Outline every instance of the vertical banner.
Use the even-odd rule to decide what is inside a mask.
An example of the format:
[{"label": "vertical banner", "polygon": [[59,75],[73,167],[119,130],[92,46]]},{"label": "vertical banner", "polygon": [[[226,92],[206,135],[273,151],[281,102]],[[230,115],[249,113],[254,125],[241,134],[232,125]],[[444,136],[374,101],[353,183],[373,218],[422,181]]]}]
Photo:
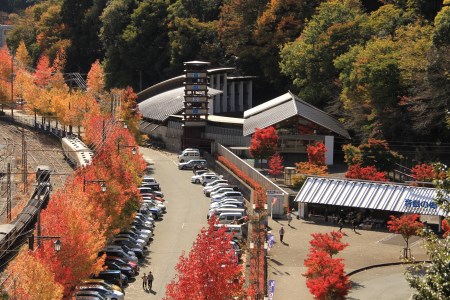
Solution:
[{"label": "vertical banner", "polygon": [[278,191],[274,190],[267,190],[266,194],[267,196],[267,204],[270,214],[271,218],[273,215],[280,216],[284,214],[284,195]]},{"label": "vertical banner", "polygon": [[268,298],[269,300],[273,300],[275,287],[275,280],[269,280],[268,283]]}]

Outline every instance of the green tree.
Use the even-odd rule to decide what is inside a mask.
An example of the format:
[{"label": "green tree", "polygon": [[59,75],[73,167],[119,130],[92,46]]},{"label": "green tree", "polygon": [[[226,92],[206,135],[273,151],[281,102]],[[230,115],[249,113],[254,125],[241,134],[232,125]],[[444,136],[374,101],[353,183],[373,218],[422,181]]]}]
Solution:
[{"label": "green tree", "polygon": [[444,4],[447,5],[443,7],[434,20],[434,32],[433,41],[436,46],[447,45],[450,43],[450,0],[444,0]]},{"label": "green tree", "polygon": [[183,62],[198,59],[208,61],[214,64],[218,64],[222,60],[224,53],[219,41],[218,32],[218,18],[222,1],[217,1],[203,0],[199,1],[185,0],[177,0],[168,7],[169,32],[170,50],[170,62],[174,69],[179,69]]},{"label": "green tree", "polygon": [[107,0],[64,0],[61,9],[62,19],[65,29],[65,33],[68,39],[70,39],[71,43],[67,50],[68,62],[66,67],[66,71],[87,73],[92,63],[97,59],[103,59],[104,53],[101,42],[98,37],[100,32],[101,24],[100,16],[106,6]]},{"label": "green tree", "polygon": [[339,75],[338,71],[333,64],[333,60],[342,54],[346,53],[352,45],[362,42],[361,31],[361,25],[367,17],[361,10],[359,1],[334,1],[322,3],[318,8],[317,12],[308,23],[306,27],[303,31],[299,39],[284,46],[281,51],[281,60],[280,65],[282,73],[290,77],[295,85],[300,89],[300,96],[308,102],[321,107],[329,101],[335,98],[339,93],[339,88],[334,84]]}]

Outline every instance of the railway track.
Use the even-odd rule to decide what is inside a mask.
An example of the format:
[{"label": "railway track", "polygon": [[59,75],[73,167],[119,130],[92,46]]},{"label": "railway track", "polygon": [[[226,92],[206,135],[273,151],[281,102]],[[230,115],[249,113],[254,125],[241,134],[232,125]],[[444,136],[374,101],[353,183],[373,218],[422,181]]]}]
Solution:
[{"label": "railway track", "polygon": [[[21,192],[18,187],[23,181],[22,158],[22,140],[26,141],[26,158],[27,166],[26,170],[28,182],[34,182],[35,179],[33,175],[38,165],[48,165],[56,176],[52,176],[52,183],[55,189],[63,186],[68,176],[74,172],[65,159],[59,142],[47,134],[32,131],[19,123],[5,123],[0,121],[0,151],[0,174],[5,174],[8,162],[12,167],[11,193],[12,197],[12,207],[16,206],[19,201]],[[1,176],[0,201],[0,220],[4,221],[6,208],[6,176]]]}]

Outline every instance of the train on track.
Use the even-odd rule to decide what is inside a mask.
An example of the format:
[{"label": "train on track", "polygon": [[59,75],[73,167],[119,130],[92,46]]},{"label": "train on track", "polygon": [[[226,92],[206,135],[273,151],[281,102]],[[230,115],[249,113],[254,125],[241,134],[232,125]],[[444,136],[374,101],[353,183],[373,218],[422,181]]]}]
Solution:
[{"label": "train on track", "polygon": [[79,138],[75,137],[65,137],[61,139],[63,152],[66,158],[71,164],[77,168],[86,166],[91,164],[94,155],[93,151],[86,146]]}]

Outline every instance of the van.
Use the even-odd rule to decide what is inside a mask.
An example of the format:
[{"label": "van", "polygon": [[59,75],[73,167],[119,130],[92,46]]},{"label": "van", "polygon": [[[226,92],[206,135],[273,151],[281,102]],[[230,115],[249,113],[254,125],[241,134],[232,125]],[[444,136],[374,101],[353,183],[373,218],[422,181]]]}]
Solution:
[{"label": "van", "polygon": [[225,233],[233,235],[234,238],[241,240],[243,239],[243,230],[242,225],[230,224],[217,224],[216,227],[217,228],[225,227],[226,229]]},{"label": "van", "polygon": [[95,275],[90,278],[102,279],[106,281],[105,282],[112,284],[117,285],[122,288],[126,285],[128,284],[128,278],[126,275],[122,274],[120,270],[103,270],[105,271],[100,271],[98,275]]},{"label": "van", "polygon": [[223,213],[228,212],[232,213],[233,212],[238,212],[243,214],[245,211],[245,209],[244,208],[240,208],[234,207],[235,208],[226,207],[222,208],[213,208],[209,210],[207,219],[214,215],[217,216]]},{"label": "van", "polygon": [[198,159],[200,158],[200,154],[199,151],[187,151],[182,154],[181,153],[178,157],[179,162],[186,162],[194,159]]},{"label": "van", "polygon": [[243,217],[244,213],[245,212],[224,212],[219,215],[219,224],[232,224],[236,222]]}]

